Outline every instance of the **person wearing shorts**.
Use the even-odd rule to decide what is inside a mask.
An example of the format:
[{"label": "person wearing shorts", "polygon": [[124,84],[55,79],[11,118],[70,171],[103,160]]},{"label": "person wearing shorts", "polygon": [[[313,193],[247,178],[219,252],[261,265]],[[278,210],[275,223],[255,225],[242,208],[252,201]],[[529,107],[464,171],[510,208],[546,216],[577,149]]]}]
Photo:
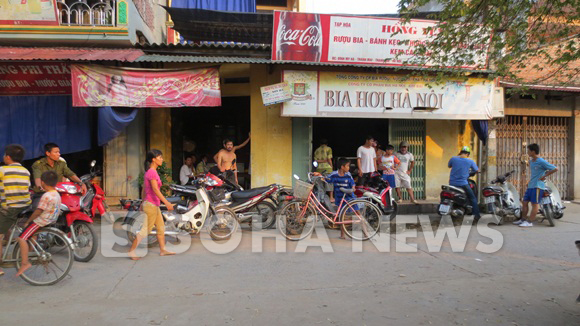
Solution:
[{"label": "person wearing shorts", "polygon": [[[521,219],[514,221],[513,223],[522,227],[532,227],[534,221],[539,209],[540,200],[542,199],[545,188],[545,184],[543,181],[549,176],[557,172],[559,170],[554,166],[539,156],[540,150],[539,146],[536,144],[530,144],[528,147],[528,154],[530,158],[529,164],[531,175],[530,181],[523,200],[522,215]],[[531,203],[532,209],[530,213],[529,219],[527,219],[528,211],[528,204]]]},{"label": "person wearing shorts", "polygon": [[41,174],[40,181],[40,188],[45,191],[40,199],[37,207],[25,224],[25,227],[23,231],[17,239],[19,245],[21,249],[21,265],[16,275],[19,276],[32,266],[31,265],[28,259],[29,246],[28,245],[28,240],[41,228],[56,222],[60,213],[61,198],[60,195],[55,188],[58,181],[59,177],[55,171],[50,170]]},{"label": "person wearing shorts", "polygon": [[387,145],[384,154],[378,159],[380,160],[378,168],[382,172],[382,176],[383,180],[387,181],[390,187],[392,188],[396,187],[395,171],[400,163],[399,159],[394,155],[393,156],[394,148],[392,145]]},{"label": "person wearing shorts", "polygon": [[409,145],[407,141],[402,141],[399,146],[399,150],[396,154],[396,157],[399,159],[400,163],[395,173],[396,185],[396,190],[398,197],[398,203],[402,203],[402,188],[406,189],[409,195],[411,202],[415,204],[419,204],[415,199],[414,194],[411,183],[411,179],[410,175],[412,171],[415,164],[414,157],[412,153],[408,152]]}]

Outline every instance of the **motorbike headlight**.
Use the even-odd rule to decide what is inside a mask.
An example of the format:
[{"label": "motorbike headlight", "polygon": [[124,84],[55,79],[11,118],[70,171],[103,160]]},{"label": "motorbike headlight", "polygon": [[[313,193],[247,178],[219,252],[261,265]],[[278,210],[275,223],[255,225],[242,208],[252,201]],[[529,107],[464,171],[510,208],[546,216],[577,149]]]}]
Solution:
[{"label": "motorbike headlight", "polygon": [[78,193],[78,190],[76,186],[74,185],[63,185],[63,188],[70,194],[74,194]]}]

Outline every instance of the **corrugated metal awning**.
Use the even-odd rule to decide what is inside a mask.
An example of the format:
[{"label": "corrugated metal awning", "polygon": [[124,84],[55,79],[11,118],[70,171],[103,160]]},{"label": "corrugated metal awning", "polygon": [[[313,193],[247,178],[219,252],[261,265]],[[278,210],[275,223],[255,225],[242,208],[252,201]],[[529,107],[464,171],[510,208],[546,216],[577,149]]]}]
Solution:
[{"label": "corrugated metal awning", "polygon": [[19,60],[23,61],[34,60],[56,60],[87,61],[121,61],[132,62],[143,55],[143,51],[139,49],[129,48],[120,49],[116,48],[79,48],[59,47],[47,48],[35,47],[31,48],[23,47],[0,47],[0,60]]},{"label": "corrugated metal awning", "polygon": [[523,84],[519,84],[505,81],[501,81],[499,82],[500,86],[510,88],[525,87],[530,89],[539,90],[551,91],[574,92],[580,92],[580,86],[557,86],[543,85]]},{"label": "corrugated metal awning", "polygon": [[[389,69],[412,70],[421,71],[425,70],[436,71],[454,71],[451,69],[436,69],[431,67],[427,68],[410,66],[395,68],[397,67],[378,66],[374,66],[366,64],[343,64],[335,63],[313,62],[281,61],[273,61],[269,58],[259,57],[246,57],[224,56],[207,56],[185,55],[146,54],[134,61],[137,62],[178,62],[201,63],[213,63],[217,64],[224,63],[240,63],[263,64],[290,64],[295,65],[318,66],[352,67],[375,69]],[[468,72],[482,74],[488,74],[493,71],[488,70],[462,70],[462,72]]]}]

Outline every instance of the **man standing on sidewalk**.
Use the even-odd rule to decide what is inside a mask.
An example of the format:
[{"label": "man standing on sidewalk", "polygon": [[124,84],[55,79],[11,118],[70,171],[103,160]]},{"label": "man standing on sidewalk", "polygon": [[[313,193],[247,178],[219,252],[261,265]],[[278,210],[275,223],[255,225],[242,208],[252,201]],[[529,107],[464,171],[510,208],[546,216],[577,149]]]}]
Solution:
[{"label": "man standing on sidewalk", "polygon": [[396,186],[396,190],[398,197],[398,203],[402,203],[402,188],[406,189],[409,195],[411,202],[415,204],[419,204],[415,199],[414,194],[411,183],[411,179],[410,175],[412,171],[415,164],[414,157],[412,153],[408,152],[409,145],[407,141],[402,141],[399,146],[399,151],[396,153],[396,157],[399,159],[400,163],[397,168],[395,174]]},{"label": "man standing on sidewalk", "polygon": [[[531,176],[529,184],[523,200],[522,215],[522,219],[512,222],[521,227],[532,227],[536,216],[539,210],[540,201],[543,197],[545,186],[544,182],[547,177],[557,172],[559,170],[554,166],[539,156],[540,150],[539,145],[535,144],[528,145],[528,154],[531,158],[529,164]],[[528,219],[527,220],[528,205],[531,201],[532,210]]]},{"label": "man standing on sidewalk", "polygon": [[371,136],[367,136],[366,141],[364,145],[359,147],[357,151],[357,164],[359,172],[358,173],[359,177],[358,181],[358,185],[365,185],[370,179],[370,173],[377,171],[376,152],[372,145],[375,139]]}]

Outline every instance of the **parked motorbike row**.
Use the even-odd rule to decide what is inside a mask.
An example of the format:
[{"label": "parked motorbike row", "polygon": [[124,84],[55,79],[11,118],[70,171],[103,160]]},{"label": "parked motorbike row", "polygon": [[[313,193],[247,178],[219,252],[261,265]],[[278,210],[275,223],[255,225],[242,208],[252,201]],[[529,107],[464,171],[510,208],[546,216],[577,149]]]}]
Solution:
[{"label": "parked motorbike row", "polygon": [[[512,183],[507,180],[516,172],[512,171],[498,177],[492,181],[482,189],[483,204],[487,213],[492,215],[492,223],[499,225],[503,224],[505,216],[511,215],[519,219],[522,213],[522,204],[519,193]],[[472,215],[472,205],[463,189],[449,185],[442,185],[442,190],[440,194],[440,203],[438,207],[438,211],[439,215],[449,215],[455,219],[459,219],[466,215]],[[546,189],[540,203],[540,213],[542,217],[537,221],[541,223],[546,219],[550,226],[555,226],[555,220],[563,217],[565,208],[557,188],[550,181],[546,181]],[[477,198],[477,185],[474,180],[468,179],[469,185]],[[471,172],[470,177],[476,174]]]}]

